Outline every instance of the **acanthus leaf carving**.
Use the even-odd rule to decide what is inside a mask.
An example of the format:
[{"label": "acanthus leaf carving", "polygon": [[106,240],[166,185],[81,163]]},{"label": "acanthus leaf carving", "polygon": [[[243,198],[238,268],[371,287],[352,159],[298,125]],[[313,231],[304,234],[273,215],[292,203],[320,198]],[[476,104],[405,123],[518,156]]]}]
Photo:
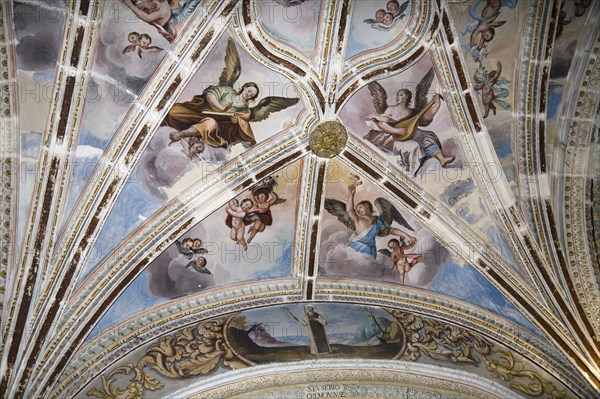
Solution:
[{"label": "acanthus leaf carving", "polygon": [[[144,391],[155,391],[165,386],[144,370],[149,367],[162,376],[173,379],[185,379],[210,373],[220,365],[233,369],[245,368],[251,364],[238,357],[225,336],[225,327],[229,318],[219,318],[202,322],[195,327],[185,328],[171,335],[163,337],[156,343],[148,347],[145,354],[134,364],[128,364],[121,366],[102,376],[102,388],[91,388],[86,395],[106,399],[132,399],[143,398]],[[483,361],[491,376],[506,382],[514,389],[534,397],[545,396],[552,399],[565,398],[566,390],[561,391],[551,382],[545,379],[536,372],[526,368],[524,361],[515,361],[512,352],[494,349],[492,344],[479,335],[468,330],[448,323],[432,319],[425,319],[418,315],[391,309],[386,310],[394,316],[404,331],[405,345],[396,358],[400,360],[415,361],[424,356],[440,361],[466,365],[479,365]],[[121,388],[124,384],[121,377],[121,386],[113,386],[119,379],[119,374],[123,376],[133,374],[126,388]]]}]

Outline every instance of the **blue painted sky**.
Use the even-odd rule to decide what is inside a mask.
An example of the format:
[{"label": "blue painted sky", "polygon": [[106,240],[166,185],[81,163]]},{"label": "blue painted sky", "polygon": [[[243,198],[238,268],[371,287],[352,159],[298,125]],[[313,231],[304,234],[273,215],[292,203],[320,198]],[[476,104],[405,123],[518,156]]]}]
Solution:
[{"label": "blue painted sky", "polygon": [[494,286],[470,265],[463,266],[453,263],[447,263],[440,271],[436,279],[428,288],[428,289],[441,294],[445,294],[465,301],[500,315],[524,328],[530,332],[542,336],[539,332],[512,303],[505,298]]}]

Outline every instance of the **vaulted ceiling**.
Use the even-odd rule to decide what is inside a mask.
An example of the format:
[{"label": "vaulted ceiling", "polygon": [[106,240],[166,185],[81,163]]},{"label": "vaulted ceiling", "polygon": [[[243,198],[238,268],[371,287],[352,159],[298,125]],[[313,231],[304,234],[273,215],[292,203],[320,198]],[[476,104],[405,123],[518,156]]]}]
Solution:
[{"label": "vaulted ceiling", "polygon": [[85,0],[25,1],[1,1],[0,50],[2,81],[0,295],[2,299],[0,391],[6,398],[327,398],[594,398],[600,391],[600,162],[598,138],[600,23],[600,2],[574,0],[541,2],[509,0],[441,1],[199,0],[105,1]]}]

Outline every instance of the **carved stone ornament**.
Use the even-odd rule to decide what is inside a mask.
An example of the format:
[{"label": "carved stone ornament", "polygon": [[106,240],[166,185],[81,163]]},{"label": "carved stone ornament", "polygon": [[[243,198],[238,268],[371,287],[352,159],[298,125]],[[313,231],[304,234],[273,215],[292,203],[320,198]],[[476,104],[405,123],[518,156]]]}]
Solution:
[{"label": "carved stone ornament", "polygon": [[[227,318],[220,318],[202,322],[198,326],[185,328],[176,333],[162,338],[156,343],[148,347],[145,354],[134,364],[127,364],[116,368],[101,377],[101,387],[95,387],[88,390],[86,395],[106,399],[129,399],[144,398],[144,391],[157,391],[165,386],[157,377],[150,374],[150,370],[170,379],[187,379],[209,374],[219,366],[231,369],[246,368],[254,363],[238,355],[240,348],[234,348],[227,336],[227,327],[230,322],[244,314],[241,312]],[[566,390],[561,391],[551,382],[546,380],[536,372],[528,369],[523,361],[515,361],[512,352],[493,348],[493,344],[478,335],[460,327],[396,310],[387,310],[397,321],[402,331],[402,336],[406,341],[400,347],[395,359],[407,361],[416,361],[423,355],[431,359],[461,365],[479,365],[483,361],[491,376],[505,382],[510,388],[534,397],[542,397],[556,399],[565,398]],[[124,377],[128,378],[128,385]]]},{"label": "carved stone ornament", "polygon": [[345,147],[348,137],[345,127],[340,123],[336,121],[326,121],[321,123],[314,129],[310,135],[309,142],[310,149],[318,156],[322,158],[332,158],[339,154]]}]

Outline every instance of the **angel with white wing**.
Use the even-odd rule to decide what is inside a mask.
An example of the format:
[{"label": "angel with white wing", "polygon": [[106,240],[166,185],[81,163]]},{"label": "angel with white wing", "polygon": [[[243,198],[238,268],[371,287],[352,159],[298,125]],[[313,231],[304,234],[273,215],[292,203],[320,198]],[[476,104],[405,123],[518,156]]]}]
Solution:
[{"label": "angel with white wing", "polygon": [[172,127],[178,131],[171,132],[169,136],[171,140],[178,141],[187,137],[196,137],[206,145],[216,148],[229,148],[234,145],[240,143],[246,147],[255,146],[256,142],[250,123],[265,120],[271,113],[280,111],[297,103],[300,98],[290,98],[270,96],[259,101],[257,105],[250,107],[250,102],[259,96],[259,86],[253,82],[244,83],[238,91],[233,88],[234,84],[240,76],[241,66],[239,55],[234,42],[230,37],[228,41],[225,58],[225,65],[220,76],[218,85],[212,85],[205,89],[201,95],[194,96],[192,100],[182,103],[175,103],[162,124]]},{"label": "angel with white wing", "polygon": [[416,238],[405,233],[399,229],[391,226],[394,221],[413,232],[413,229],[395,207],[387,200],[383,198],[377,198],[374,202],[379,211],[379,216],[373,215],[374,211],[373,206],[370,201],[364,200],[355,205],[354,197],[356,190],[356,186],[352,184],[348,186],[348,195],[347,202],[329,198],[325,198],[325,209],[330,213],[338,218],[345,226],[354,231],[354,233],[348,240],[347,246],[359,252],[370,255],[374,258],[377,258],[376,236],[386,236],[391,234],[400,237],[408,245],[412,245],[416,244]]},{"label": "angel with white wing", "polygon": [[[413,94],[410,90],[402,88],[396,92],[396,105],[388,105],[387,100],[387,93],[381,84],[376,81],[369,83],[368,87],[373,99],[373,103],[376,113],[367,116],[365,121],[372,130],[363,137],[384,150],[403,156],[404,152],[396,149],[396,142],[404,142],[412,139],[418,144],[420,151],[420,157],[418,166],[414,172],[415,175],[428,158],[435,157],[443,168],[455,161],[455,156],[448,156],[443,153],[440,141],[435,132],[419,129],[429,125],[440,108],[442,98],[438,93],[434,94],[432,100],[427,103],[427,95],[435,74],[431,67],[418,84],[415,91],[415,108],[409,108]],[[401,159],[406,164],[417,165],[414,160]]]}]

